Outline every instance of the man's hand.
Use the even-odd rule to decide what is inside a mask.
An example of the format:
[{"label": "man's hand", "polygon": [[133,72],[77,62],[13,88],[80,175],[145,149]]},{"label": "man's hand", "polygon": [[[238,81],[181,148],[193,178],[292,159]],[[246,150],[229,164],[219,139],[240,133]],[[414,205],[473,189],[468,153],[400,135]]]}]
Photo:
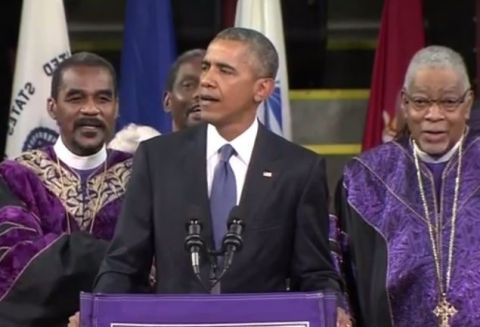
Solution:
[{"label": "man's hand", "polygon": [[68,327],[80,327],[80,319],[79,312],[76,312],[75,314],[70,317],[69,316],[69,320]]},{"label": "man's hand", "polygon": [[353,326],[351,317],[350,316],[350,315],[345,312],[346,311],[341,308],[337,308],[337,327],[351,327]]}]

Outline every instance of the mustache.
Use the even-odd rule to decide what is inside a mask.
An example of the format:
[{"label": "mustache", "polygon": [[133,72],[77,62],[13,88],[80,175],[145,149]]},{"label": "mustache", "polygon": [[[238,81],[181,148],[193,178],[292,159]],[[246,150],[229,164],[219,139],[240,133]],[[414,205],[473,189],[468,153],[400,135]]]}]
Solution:
[{"label": "mustache", "polygon": [[96,118],[84,117],[86,118],[80,118],[74,122],[74,129],[76,129],[83,126],[93,126],[98,127],[103,129],[107,129],[107,127],[105,123],[101,120]]}]

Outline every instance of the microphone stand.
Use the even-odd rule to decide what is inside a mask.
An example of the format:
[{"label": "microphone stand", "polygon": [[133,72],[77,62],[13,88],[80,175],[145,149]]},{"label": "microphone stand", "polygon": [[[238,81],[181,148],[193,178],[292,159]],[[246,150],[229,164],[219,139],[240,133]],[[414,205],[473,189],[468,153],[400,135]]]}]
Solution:
[{"label": "microphone stand", "polygon": [[221,292],[221,287],[220,280],[221,276],[217,276],[218,264],[219,257],[223,255],[223,252],[219,251],[208,250],[210,267],[209,276],[209,280],[210,284],[209,291],[210,294],[220,294]]},{"label": "microphone stand", "polygon": [[[221,250],[207,250],[210,267],[209,272],[209,283],[210,287],[206,286],[202,279],[200,271],[200,251],[205,248],[204,242],[201,236],[202,225],[198,219],[192,218],[186,225],[187,235],[184,242],[186,251],[190,254],[191,265],[195,276],[205,290],[212,294],[221,294],[221,286],[220,282],[232,264],[234,255],[238,251],[240,251],[243,245],[243,240],[242,235],[245,225],[241,219],[237,218],[239,209],[237,205],[232,209],[227,226],[228,230],[223,239]],[[222,271],[218,274],[219,261],[223,263]],[[188,215],[194,217],[199,215]],[[223,256],[223,260],[219,258]]]},{"label": "microphone stand", "polygon": [[208,291],[209,289],[204,283],[201,276],[200,271],[200,251],[204,246],[204,242],[200,235],[202,227],[201,223],[196,219],[191,219],[189,223],[186,224],[187,234],[184,242],[186,251],[190,253],[190,258],[193,271],[195,276],[200,283],[204,289]]},{"label": "microphone stand", "polygon": [[[232,215],[228,223],[228,230],[223,239],[222,251],[209,251],[211,263],[211,267],[215,267],[213,269],[215,279],[210,278],[211,287],[210,293],[214,294],[220,294],[221,289],[220,282],[223,277],[229,269],[233,262],[234,254],[242,249],[243,243],[242,233],[245,225],[242,220]],[[223,256],[223,267],[221,273],[217,276],[216,272],[217,268],[217,259],[219,256]]]}]

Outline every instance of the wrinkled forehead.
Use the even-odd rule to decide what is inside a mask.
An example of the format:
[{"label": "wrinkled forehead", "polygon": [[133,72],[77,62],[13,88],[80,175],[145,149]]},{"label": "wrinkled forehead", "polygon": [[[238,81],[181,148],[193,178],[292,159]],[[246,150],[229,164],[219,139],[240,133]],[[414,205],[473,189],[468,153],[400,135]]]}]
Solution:
[{"label": "wrinkled forehead", "polygon": [[180,64],[180,68],[186,66],[201,67],[202,62],[203,58],[203,56],[194,56],[196,57],[192,57],[186,60]]},{"label": "wrinkled forehead", "polygon": [[450,67],[445,67],[425,66],[420,68],[414,73],[412,81],[408,87],[408,91],[412,93],[415,92],[422,92],[438,94],[447,93],[461,93],[465,92],[465,82],[462,75],[456,70]]},{"label": "wrinkled forehead", "polygon": [[195,76],[200,76],[201,73],[202,57],[196,57],[188,60],[180,64],[178,70],[176,77],[176,80],[178,80],[182,78],[182,77],[186,75]]},{"label": "wrinkled forehead", "polygon": [[209,44],[203,61],[213,65],[218,64],[227,64],[231,66],[243,65],[244,64],[256,67],[256,54],[253,50],[248,42],[244,41],[225,39],[215,39]]},{"label": "wrinkled forehead", "polygon": [[75,66],[69,67],[63,71],[60,84],[60,92],[64,92],[70,90],[70,89],[83,90],[87,92],[104,91],[108,90],[114,93],[114,87],[113,78],[107,68],[99,66],[92,66],[82,65],[80,66]]}]

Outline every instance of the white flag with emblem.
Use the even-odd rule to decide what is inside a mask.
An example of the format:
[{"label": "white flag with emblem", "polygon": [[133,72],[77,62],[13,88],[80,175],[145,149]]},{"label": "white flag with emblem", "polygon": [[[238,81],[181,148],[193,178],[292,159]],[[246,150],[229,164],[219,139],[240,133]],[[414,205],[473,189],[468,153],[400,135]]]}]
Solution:
[{"label": "white flag with emblem", "polygon": [[267,36],[274,45],[279,55],[279,70],[276,79],[274,92],[270,98],[259,106],[258,117],[260,121],[272,131],[291,141],[291,130],[290,107],[288,93],[288,77],[287,73],[283,26],[280,0],[238,0],[236,9],[235,26],[249,28],[256,30]]},{"label": "white flag with emblem", "polygon": [[47,100],[50,95],[50,86],[52,73],[61,61],[70,56],[69,40],[64,9],[63,0],[23,0],[20,30],[12,92],[6,149],[5,154],[7,158],[14,158],[24,151],[40,147],[47,144],[54,143],[58,135],[58,129],[54,120],[50,118],[47,112]]}]

